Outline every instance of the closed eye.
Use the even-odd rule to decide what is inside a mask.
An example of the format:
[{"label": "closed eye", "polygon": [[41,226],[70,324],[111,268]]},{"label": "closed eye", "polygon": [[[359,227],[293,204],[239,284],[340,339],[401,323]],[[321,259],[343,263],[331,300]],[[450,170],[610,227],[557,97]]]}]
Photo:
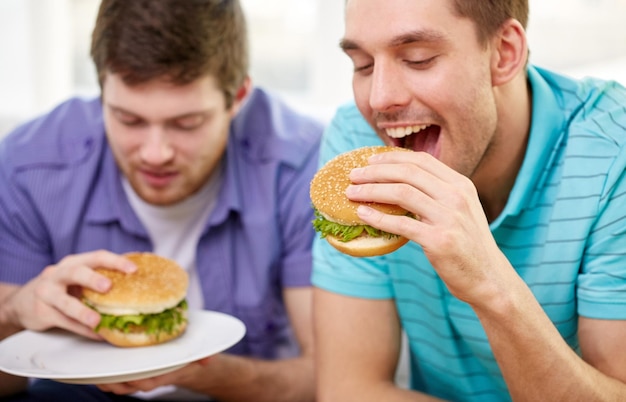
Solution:
[{"label": "closed eye", "polygon": [[354,72],[357,73],[361,73],[365,72],[373,67],[373,63],[372,63],[370,64],[369,64],[361,66],[355,66],[354,68]]},{"label": "closed eye", "polygon": [[208,117],[206,114],[193,114],[189,115],[175,119],[169,122],[169,124],[172,128],[183,131],[190,131],[194,130],[198,128],[204,124]]},{"label": "closed eye", "polygon": [[137,116],[117,110],[114,110],[114,114],[119,122],[124,125],[130,127],[136,127],[144,125],[146,123],[145,120]]},{"label": "closed eye", "polygon": [[429,67],[437,58],[437,56],[435,56],[430,58],[422,60],[414,61],[409,60],[405,61],[409,66],[414,67],[420,69]]}]

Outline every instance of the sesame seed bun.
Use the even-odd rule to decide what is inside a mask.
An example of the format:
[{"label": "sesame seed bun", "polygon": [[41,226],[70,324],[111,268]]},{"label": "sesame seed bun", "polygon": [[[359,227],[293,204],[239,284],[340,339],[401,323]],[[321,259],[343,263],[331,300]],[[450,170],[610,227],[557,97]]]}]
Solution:
[{"label": "sesame seed bun", "polygon": [[[312,180],[310,186],[310,195],[313,206],[326,220],[346,226],[366,225],[358,216],[356,211],[359,205],[366,205],[387,214],[396,215],[407,215],[408,211],[398,205],[370,202],[356,202],[346,198],[345,191],[350,184],[349,173],[355,168],[367,166],[369,157],[375,154],[392,151],[411,151],[403,148],[387,146],[371,146],[356,149],[336,156],[319,169]],[[408,239],[401,236],[386,236],[374,237],[364,234],[352,240],[346,241],[327,233],[325,237],[333,247],[346,254],[360,257],[386,254],[395,250],[407,243]]]},{"label": "sesame seed bun", "polygon": [[188,284],[188,275],[175,261],[150,253],[130,253],[123,255],[137,266],[137,271],[131,274],[126,274],[119,271],[102,268],[94,269],[100,274],[109,278],[112,283],[111,289],[106,293],[99,293],[90,289],[84,289],[83,294],[84,299],[103,313],[115,315],[132,314],[148,314],[159,313],[178,304],[186,296]]},{"label": "sesame seed bun", "polygon": [[[155,315],[177,307],[186,297],[188,285],[188,275],[177,263],[172,260],[150,253],[131,253],[123,255],[137,266],[137,270],[129,274],[110,269],[96,268],[94,270],[110,279],[113,284],[107,293],[100,293],[84,287],[82,294],[83,301],[101,314],[112,316]],[[99,328],[98,332],[104,339],[117,346],[142,346],[165,342],[182,335],[187,326],[185,310],[180,312],[184,317],[183,322],[178,323],[167,333],[160,332],[147,334],[142,326],[132,326],[124,332],[113,328]]]}]

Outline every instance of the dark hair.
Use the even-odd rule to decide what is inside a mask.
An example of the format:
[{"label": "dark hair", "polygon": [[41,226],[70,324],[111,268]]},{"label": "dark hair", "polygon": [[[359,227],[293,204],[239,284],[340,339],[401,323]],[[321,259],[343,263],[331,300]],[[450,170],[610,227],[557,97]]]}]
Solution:
[{"label": "dark hair", "polygon": [[232,104],[236,92],[244,81],[248,73],[249,62],[246,21],[238,0],[103,0],[100,6],[92,36],[91,56],[95,64],[101,88],[107,72],[119,74],[126,84],[131,85],[143,83],[156,78],[165,78],[178,85],[186,84],[206,75],[213,75],[224,92],[228,107]]},{"label": "dark hair", "polygon": [[528,17],[529,11],[528,0],[453,0],[454,10],[461,16],[471,19],[475,23],[479,42],[484,44],[501,26],[507,19],[512,18],[518,20],[525,29],[528,23]]}]

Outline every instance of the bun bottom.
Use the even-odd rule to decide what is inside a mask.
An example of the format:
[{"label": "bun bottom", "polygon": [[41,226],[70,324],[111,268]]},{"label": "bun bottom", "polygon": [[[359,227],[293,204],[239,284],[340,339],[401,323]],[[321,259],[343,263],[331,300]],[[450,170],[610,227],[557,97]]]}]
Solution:
[{"label": "bun bottom", "polygon": [[122,331],[108,328],[102,328],[97,332],[108,342],[119,347],[135,347],[155,345],[167,342],[180,336],[185,332],[187,325],[186,321],[175,327],[171,333],[163,332],[153,333],[149,334],[140,332],[130,332],[126,333]]},{"label": "bun bottom", "polygon": [[335,248],[342,253],[357,257],[367,257],[383,255],[390,253],[400,248],[408,242],[407,238],[400,236],[390,238],[384,237],[379,237],[361,236],[347,242],[342,241],[331,235],[327,235],[326,240]]}]

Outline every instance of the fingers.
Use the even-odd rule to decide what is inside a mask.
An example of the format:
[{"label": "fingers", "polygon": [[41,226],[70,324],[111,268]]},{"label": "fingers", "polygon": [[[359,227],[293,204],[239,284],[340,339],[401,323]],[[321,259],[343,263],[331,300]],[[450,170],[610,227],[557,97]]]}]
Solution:
[{"label": "fingers", "polygon": [[[82,288],[89,288],[99,292],[104,293],[110,289],[111,283],[108,278],[96,272],[93,268],[101,268],[117,270],[127,273],[135,271],[136,267],[132,262],[120,255],[104,250],[97,251],[69,256],[60,261],[56,268],[61,283],[66,284],[66,293],[76,297],[60,297],[57,305],[71,320],[62,322],[66,329],[85,334],[84,328],[80,328],[76,323],[82,324],[92,329],[100,322],[100,315],[86,306],[79,300]],[[88,336],[97,337],[92,331]]]},{"label": "fingers", "polygon": [[197,361],[195,363],[202,367],[203,367],[207,366],[212,359],[213,356],[209,356],[209,357],[204,358]]},{"label": "fingers", "polygon": [[419,216],[425,222],[439,220],[456,211],[464,211],[469,212],[472,208],[477,197],[476,188],[469,179],[448,167],[430,155],[422,152],[390,152],[379,154],[369,160],[374,162],[368,166],[351,170],[350,179],[354,184],[347,188],[346,195],[349,199],[356,201],[371,201],[398,205]]},{"label": "fingers", "polygon": [[[74,289],[87,288],[103,293],[108,291],[111,284],[109,279],[102,275],[94,271],[94,268],[102,268],[116,270],[127,273],[131,273],[136,270],[136,266],[129,260],[119,255],[103,250],[69,256],[63,259],[54,267],[62,282],[74,287]],[[75,296],[80,296],[80,291],[74,291]]]},{"label": "fingers", "polygon": [[421,171],[439,179],[445,181],[451,181],[459,174],[448,166],[433,156],[425,152],[386,152],[374,155],[368,159],[369,166],[386,165],[398,165],[405,164],[419,167]]},{"label": "fingers", "polygon": [[468,178],[453,170],[428,154],[422,153],[396,152],[398,159],[388,159],[390,155],[380,154],[375,156],[386,156],[386,159],[376,159],[374,163],[364,167],[353,169],[350,174],[350,180],[355,184],[380,183],[405,183],[412,187],[419,189],[430,197],[436,199],[442,199],[450,193],[451,187],[465,191],[474,189]]},{"label": "fingers", "polygon": [[426,222],[431,217],[436,209],[441,207],[432,197],[416,188],[404,183],[377,183],[375,184],[370,184],[350,185],[346,190],[345,195],[351,200],[359,202],[375,202],[400,206],[418,216],[424,217]]},{"label": "fingers", "polygon": [[160,386],[172,385],[185,387],[189,384],[197,383],[197,378],[202,378],[207,382],[211,376],[206,374],[206,372],[201,369],[207,365],[212,356],[188,364],[183,367],[167,373],[153,377],[118,383],[104,384],[96,384],[99,389],[106,392],[111,392],[119,395],[132,393],[140,391],[150,391]]},{"label": "fingers", "polygon": [[166,385],[173,384],[173,382],[163,375],[155,377],[131,381],[119,383],[103,384],[96,385],[100,390],[120,395],[133,393],[141,391],[145,392],[150,391],[158,387]]},{"label": "fingers", "polygon": [[113,393],[119,395],[130,394],[139,391],[138,389],[125,383],[117,383],[113,384],[106,384],[96,385],[101,391]]},{"label": "fingers", "polygon": [[[53,308],[50,308],[48,314],[48,319],[50,323],[49,327],[57,327],[77,334],[91,339],[98,340],[102,339],[98,334],[93,331],[93,327],[96,326],[100,319],[99,314],[83,305],[82,307],[85,308],[95,315],[95,319],[91,319],[83,321],[79,321],[75,320],[65,313]],[[85,321],[90,321],[95,324],[91,324],[85,325]]]},{"label": "fingers", "polygon": [[21,288],[12,299],[19,317],[21,325],[25,328],[36,330],[43,330],[53,327],[58,327],[95,339],[100,339],[93,331],[100,319],[100,315],[82,303],[79,298],[81,288],[89,288],[101,292],[109,291],[111,284],[108,278],[94,271],[98,267],[129,272],[136,270],[134,264],[122,256],[106,251],[101,250],[64,257],[58,264],[46,267],[40,275]]},{"label": "fingers", "polygon": [[368,224],[379,229],[404,236],[421,244],[436,247],[450,242],[459,235],[461,222],[473,219],[483,214],[474,185],[468,178],[451,169],[427,153],[419,152],[389,152],[379,154],[369,159],[371,164],[365,167],[352,170],[350,178],[354,184],[347,187],[345,194],[350,200],[361,202],[368,201],[398,205],[417,216],[418,220],[402,216],[386,215],[365,206],[360,207],[358,211],[359,217]]},{"label": "fingers", "polygon": [[421,244],[423,237],[430,237],[426,234],[434,230],[430,226],[420,220],[404,216],[388,215],[367,206],[362,205],[357,208],[357,215],[366,223],[381,230],[399,235],[415,241]]},{"label": "fingers", "polygon": [[72,267],[85,266],[91,268],[102,268],[118,270],[126,273],[130,273],[136,271],[136,266],[122,255],[117,254],[104,250],[95,251],[79,254],[71,255],[64,258],[56,265],[61,266],[68,266]]}]

